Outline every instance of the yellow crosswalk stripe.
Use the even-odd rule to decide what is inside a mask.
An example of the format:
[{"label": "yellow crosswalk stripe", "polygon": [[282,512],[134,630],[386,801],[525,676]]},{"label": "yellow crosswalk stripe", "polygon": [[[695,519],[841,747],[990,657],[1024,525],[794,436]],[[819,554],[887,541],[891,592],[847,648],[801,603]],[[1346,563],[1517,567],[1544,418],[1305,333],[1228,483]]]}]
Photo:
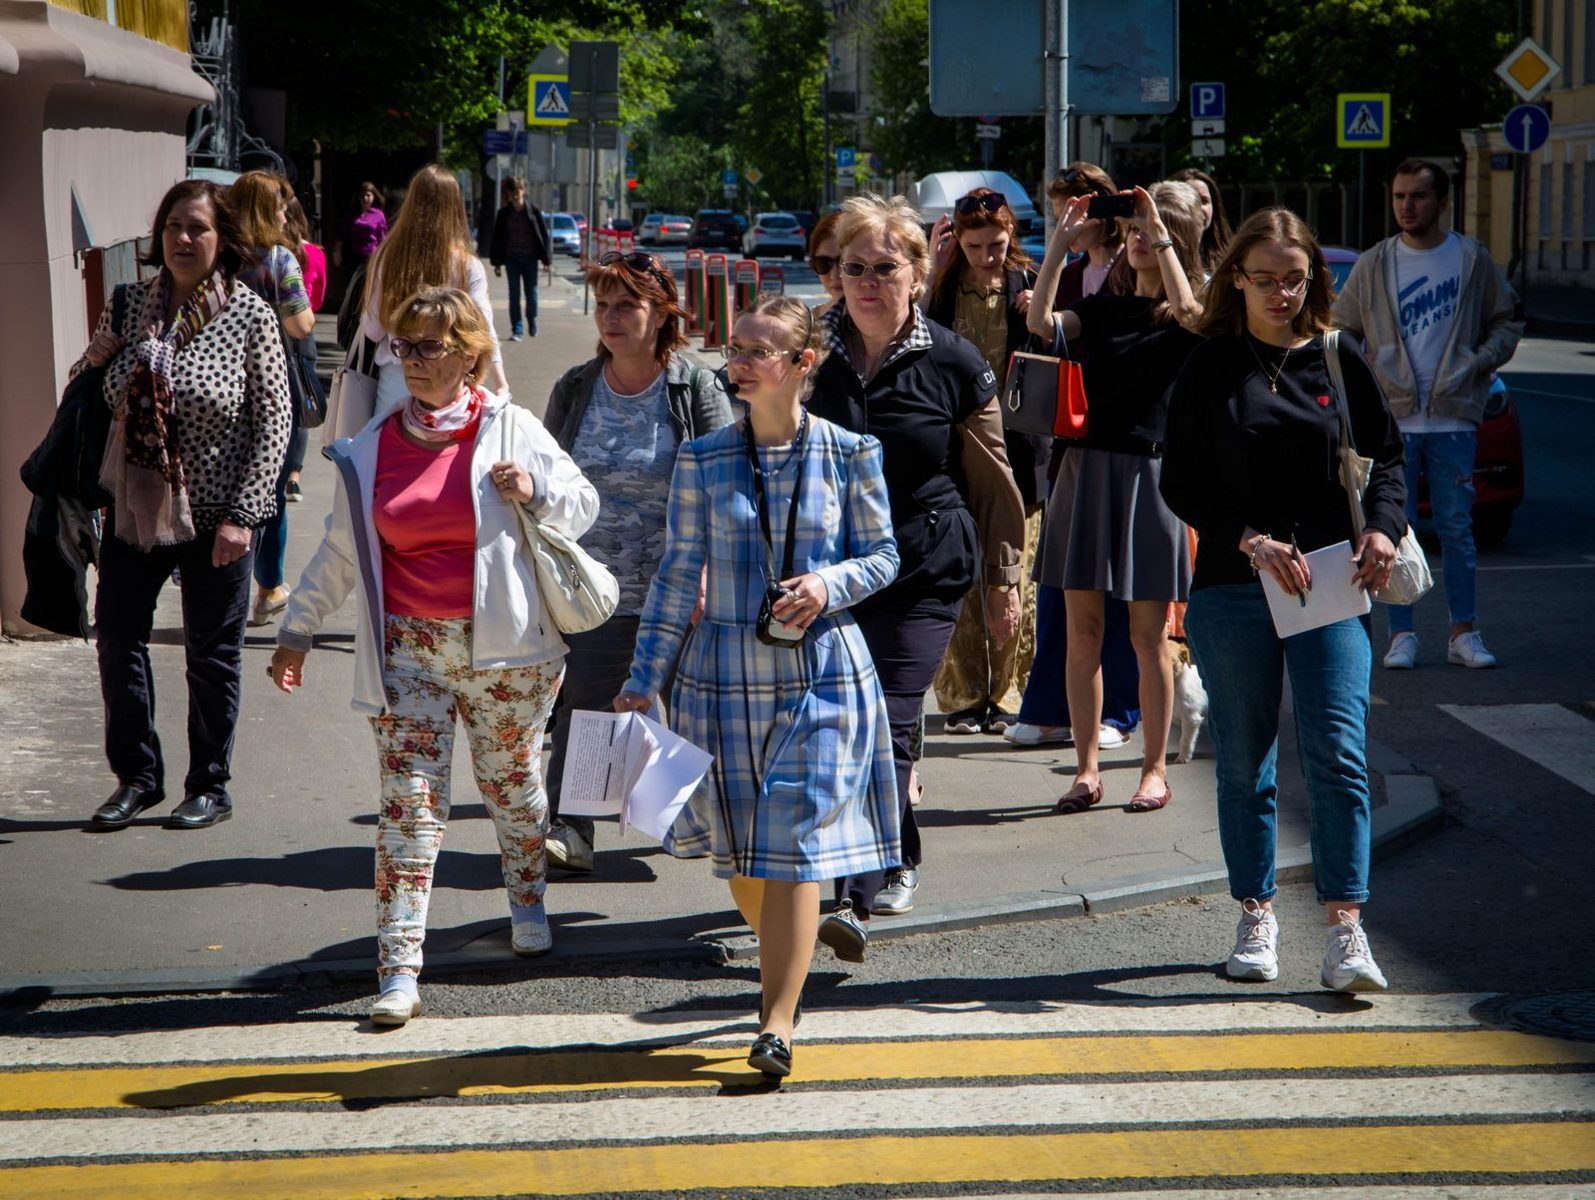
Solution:
[{"label": "yellow crosswalk stripe", "polygon": [[1565,1123],[1219,1129],[1023,1135],[827,1138],[790,1141],[403,1154],[362,1154],[293,1159],[105,1164],[0,1170],[0,1195],[16,1200],[166,1200],[178,1193],[211,1200],[376,1200],[398,1194],[440,1197],[536,1194],[548,1196],[709,1189],[736,1194],[768,1186],[824,1188],[954,1183],[1302,1176],[1397,1176],[1439,1171],[1448,1175],[1595,1171],[1595,1123]]},{"label": "yellow crosswalk stripe", "polygon": [[[584,1050],[249,1065],[161,1066],[0,1073],[0,1112],[112,1108],[169,1108],[228,1103],[317,1102],[363,1099],[473,1096],[654,1088],[703,1088],[754,1084],[762,1078],[747,1068],[741,1049],[673,1047],[647,1051]],[[1442,1031],[964,1039],[853,1044],[801,1044],[792,1083],[1018,1077],[1171,1074],[1219,1072],[1433,1070],[1585,1066],[1595,1064],[1595,1045],[1483,1029]]]}]

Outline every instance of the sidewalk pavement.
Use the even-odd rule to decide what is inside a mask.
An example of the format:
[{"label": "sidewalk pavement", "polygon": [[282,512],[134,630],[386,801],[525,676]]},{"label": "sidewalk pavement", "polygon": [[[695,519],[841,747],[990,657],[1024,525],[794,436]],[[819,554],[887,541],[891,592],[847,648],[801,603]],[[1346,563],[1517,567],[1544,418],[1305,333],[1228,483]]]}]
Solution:
[{"label": "sidewalk pavement", "polygon": [[[249,631],[229,822],[201,832],[165,831],[160,823],[175,798],[117,834],[85,833],[86,818],[115,786],[101,754],[101,708],[93,646],[61,640],[0,643],[0,948],[0,994],[117,994],[270,988],[311,980],[370,981],[374,970],[373,870],[375,763],[367,722],[351,711],[353,608],[347,605],[329,624],[308,663],[309,686],[289,698],[265,678],[275,629]],[[1169,767],[1176,800],[1164,811],[1136,816],[1123,809],[1137,781],[1139,739],[1104,755],[1106,802],[1085,814],[1060,818],[1051,809],[1072,775],[1073,751],[1057,747],[1022,750],[997,737],[948,736],[932,716],[922,771],[927,793],[919,814],[927,857],[915,912],[873,922],[874,939],[1002,922],[1086,915],[1227,889],[1217,834],[1212,758],[1204,743],[1195,762]],[[705,862],[675,860],[645,837],[599,823],[597,871],[589,876],[552,872],[548,898],[558,957],[648,959],[684,956],[739,958],[753,953],[753,940]],[[541,968],[509,953],[507,912],[492,827],[471,781],[468,753],[454,758],[455,803],[433,893],[425,970],[498,970],[529,978]],[[594,353],[595,336],[578,287],[559,275],[542,289],[538,337],[503,347],[516,400],[540,412],[557,376]],[[1432,781],[1379,745],[1373,745],[1376,854],[1438,827],[1443,816]],[[162,595],[150,649],[161,698],[157,722],[176,787],[186,763],[181,618],[176,587]],[[303,475],[304,501],[291,509],[287,576],[292,583],[317,544],[335,487],[331,466],[313,453]],[[1281,763],[1280,877],[1299,879],[1311,871],[1305,798],[1288,728]],[[500,329],[508,329],[504,281],[493,279]],[[317,335],[331,342],[330,318],[321,320]]]}]

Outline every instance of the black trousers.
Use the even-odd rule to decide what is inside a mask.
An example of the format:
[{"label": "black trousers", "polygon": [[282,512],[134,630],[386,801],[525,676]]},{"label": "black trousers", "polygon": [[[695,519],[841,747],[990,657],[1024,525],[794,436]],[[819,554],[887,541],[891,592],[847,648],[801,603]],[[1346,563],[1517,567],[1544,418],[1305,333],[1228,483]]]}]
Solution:
[{"label": "black trousers", "polygon": [[242,651],[249,605],[253,550],[224,568],[211,566],[214,533],[203,531],[190,542],[143,551],[113,535],[109,520],[102,545],[96,601],[97,650],[105,715],[105,751],[118,782],[145,790],[164,789],[164,759],[155,727],[155,686],[148,648],[158,594],[175,569],[179,569],[189,698],[188,723],[189,761],[183,796],[226,792],[240,704]]},{"label": "black trousers", "polygon": [[[564,765],[570,729],[570,714],[574,709],[607,711],[629,677],[640,618],[635,615],[615,615],[595,630],[564,636],[570,650],[565,663],[565,676],[556,705],[550,741],[551,751],[546,777],[550,822],[561,818],[559,809]],[[592,843],[595,823],[591,817],[577,816],[562,818]]]},{"label": "black trousers", "polygon": [[[925,696],[944,657],[956,623],[956,611],[906,614],[902,607],[872,607],[855,617],[873,658],[887,706],[901,816],[902,866],[918,867],[922,861],[921,841],[909,795],[909,778],[913,763],[912,743],[923,709]],[[885,872],[874,872],[836,880],[835,898],[851,900],[855,911],[868,915],[875,896],[884,884]]]}]

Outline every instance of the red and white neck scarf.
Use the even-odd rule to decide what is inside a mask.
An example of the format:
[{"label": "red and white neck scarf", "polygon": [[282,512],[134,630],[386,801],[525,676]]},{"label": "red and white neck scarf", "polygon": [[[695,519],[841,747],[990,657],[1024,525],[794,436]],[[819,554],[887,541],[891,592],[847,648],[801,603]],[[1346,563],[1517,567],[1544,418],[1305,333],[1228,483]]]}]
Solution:
[{"label": "red and white neck scarf", "polygon": [[412,394],[400,412],[404,429],[417,440],[435,444],[466,440],[474,435],[485,401],[485,394],[479,389],[464,384],[455,399],[448,404],[435,409],[428,409]]}]

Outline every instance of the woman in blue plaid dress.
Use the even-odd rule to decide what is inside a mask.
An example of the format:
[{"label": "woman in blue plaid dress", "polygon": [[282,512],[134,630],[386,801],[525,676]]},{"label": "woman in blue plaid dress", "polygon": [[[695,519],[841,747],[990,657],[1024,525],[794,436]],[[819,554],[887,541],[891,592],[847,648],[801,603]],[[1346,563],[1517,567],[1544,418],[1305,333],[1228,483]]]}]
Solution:
[{"label": "woman in blue plaid dress", "polygon": [[[847,608],[893,581],[899,566],[878,442],[807,414],[801,401],[823,351],[821,333],[801,302],[771,296],[738,320],[728,355],[730,381],[750,409],[745,421],[682,444],[667,509],[667,548],[644,608],[630,676],[615,708],[646,710],[680,654],[671,710],[675,730],[715,756],[708,778],[677,821],[665,846],[684,858],[712,854],[716,875],[728,879],[738,908],[760,939],[763,1013],[750,1064],[775,1076],[790,1072],[792,1026],[817,932],[820,881],[893,866],[900,852],[898,804],[887,710],[870,654]],[[690,624],[706,567],[704,614],[694,630]],[[762,632],[760,618],[770,584],[778,595]]]}]

